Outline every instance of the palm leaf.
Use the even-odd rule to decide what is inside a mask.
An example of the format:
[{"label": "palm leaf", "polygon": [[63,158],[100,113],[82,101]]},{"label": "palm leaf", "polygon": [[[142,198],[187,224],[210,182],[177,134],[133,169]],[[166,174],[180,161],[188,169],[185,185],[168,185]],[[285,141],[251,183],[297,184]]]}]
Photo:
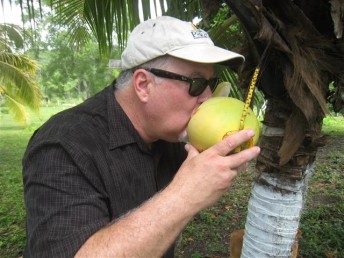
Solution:
[{"label": "palm leaf", "polygon": [[5,100],[4,105],[8,107],[9,111],[13,114],[13,116],[17,121],[22,123],[25,125],[27,125],[29,123],[30,119],[30,115],[23,104],[16,100],[16,96],[13,96],[3,88],[5,87],[0,84],[0,96],[5,96]]},{"label": "palm leaf", "polygon": [[13,24],[8,24],[4,23],[6,24],[0,24],[0,38],[5,39],[6,42],[10,41],[14,47],[15,46],[17,48],[22,48],[24,45],[23,35],[23,31],[21,27],[17,25]]},{"label": "palm leaf", "polygon": [[0,51],[11,52],[12,52],[12,50],[10,46],[9,45],[8,39],[7,41],[6,38],[4,38],[0,37]]},{"label": "palm leaf", "polygon": [[[202,9],[203,6],[202,1],[184,1],[178,0],[180,1],[170,0],[166,0],[167,8],[167,10],[165,14],[168,15],[184,20],[188,21],[192,21],[195,17],[202,17],[202,13],[201,12],[203,8]],[[162,1],[160,1],[161,5]]]},{"label": "palm leaf", "polygon": [[24,55],[17,55],[12,53],[0,52],[0,82],[6,90],[6,92],[10,92],[20,100],[20,102],[26,105],[35,111],[38,111],[40,102],[41,95],[40,90],[37,84],[34,80],[35,75],[37,70],[37,67],[34,61]]},{"label": "palm leaf", "polygon": [[83,46],[92,39],[92,33],[91,28],[87,25],[87,21],[84,16],[84,10],[85,6],[83,1],[51,1],[51,5],[56,14],[53,18],[53,21],[58,24],[63,28],[65,28],[68,34],[68,42],[70,46],[78,48]]},{"label": "palm leaf", "polygon": [[[143,19],[145,20],[158,15],[158,10],[161,10],[162,14],[170,15],[176,17],[186,20],[191,20],[196,16],[200,16],[201,5],[201,1],[183,1],[159,0],[159,2],[153,1],[154,6],[151,8],[151,0],[141,0],[141,7],[138,0],[117,1],[113,0],[51,0],[51,6],[56,15],[55,22],[66,28],[69,33],[70,44],[79,46],[92,39],[96,39],[99,45],[99,51],[103,56],[110,57],[113,51],[114,39],[115,34],[117,38],[117,44],[121,51],[126,44],[126,40],[129,33],[140,21],[140,10],[142,10]],[[34,0],[29,0],[24,3],[28,6],[30,18],[34,18],[33,6]],[[20,5],[23,13],[24,0],[19,0]],[[41,0],[37,1],[41,4]]]}]

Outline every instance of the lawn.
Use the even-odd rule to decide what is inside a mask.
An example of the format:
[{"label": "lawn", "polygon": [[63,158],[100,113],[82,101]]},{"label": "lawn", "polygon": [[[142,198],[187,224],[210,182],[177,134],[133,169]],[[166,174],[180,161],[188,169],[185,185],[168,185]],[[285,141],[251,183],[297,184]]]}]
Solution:
[{"label": "lawn", "polygon": [[32,114],[32,118],[31,123],[27,126],[21,125],[14,121],[10,115],[0,109],[0,187],[1,191],[0,198],[0,257],[20,257],[25,243],[25,214],[23,198],[22,176],[21,169],[21,160],[25,150],[28,141],[34,130],[53,114],[66,108],[64,107],[41,107],[40,116]]},{"label": "lawn", "polygon": [[[323,132],[332,136],[333,142],[319,150],[316,165],[316,172],[310,182],[306,206],[302,218],[300,226],[302,233],[300,244],[299,257],[305,258],[326,257],[338,258],[344,256],[344,156],[344,117],[329,117],[324,120]],[[41,117],[33,116],[31,124],[27,127],[20,126],[14,122],[8,114],[0,113],[0,187],[1,191],[0,200],[0,257],[16,258],[21,256],[25,241],[25,214],[22,193],[21,159],[25,150],[28,140],[35,129],[53,114],[65,108],[43,107],[41,111]],[[177,257],[229,257],[228,241],[230,232],[236,229],[244,227],[247,207],[253,176],[252,172],[242,173],[236,180],[232,188],[215,206],[200,213],[188,224],[179,241],[177,252]]]}]

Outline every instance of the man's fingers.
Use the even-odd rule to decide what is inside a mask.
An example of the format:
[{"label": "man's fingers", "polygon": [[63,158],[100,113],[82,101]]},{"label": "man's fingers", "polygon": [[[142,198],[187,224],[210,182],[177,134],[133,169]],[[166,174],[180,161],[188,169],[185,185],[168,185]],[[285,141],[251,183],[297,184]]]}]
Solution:
[{"label": "man's fingers", "polygon": [[223,140],[217,144],[212,147],[211,148],[216,151],[219,155],[224,156],[225,156],[237,147],[246,142],[250,139],[256,134],[253,130],[249,129],[250,130],[242,130],[237,133],[234,134],[227,137]]},{"label": "man's fingers", "polygon": [[239,168],[245,164],[246,163],[255,158],[259,155],[260,151],[260,148],[257,146],[255,146],[248,149],[241,151],[238,153],[226,157],[226,159],[230,160],[230,167],[233,168]]}]

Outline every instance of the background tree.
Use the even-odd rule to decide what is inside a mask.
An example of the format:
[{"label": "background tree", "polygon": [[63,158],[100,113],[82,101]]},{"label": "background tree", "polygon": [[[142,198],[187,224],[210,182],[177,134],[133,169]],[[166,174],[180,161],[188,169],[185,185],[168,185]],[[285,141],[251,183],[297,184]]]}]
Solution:
[{"label": "background tree", "polygon": [[[108,68],[108,59],[99,55],[98,46],[93,35],[89,35],[81,42],[71,41],[69,29],[62,25],[56,22],[59,20],[54,15],[54,10],[49,7],[44,3],[40,6],[34,6],[21,5],[23,14],[22,16],[26,38],[25,43],[25,53],[34,59],[39,63],[39,72],[37,78],[37,82],[42,91],[44,100],[57,104],[63,102],[76,103],[91,96],[111,82],[117,72]],[[113,57],[119,57],[114,46],[112,49]]]},{"label": "background tree", "polygon": [[61,101],[68,102],[84,100],[99,91],[112,81],[115,76],[114,72],[108,66],[108,62],[99,56],[98,47],[96,43],[91,41],[77,51],[65,44],[66,38],[66,32],[62,31],[57,31],[44,42],[44,48],[40,46],[39,55],[37,60],[40,64],[40,73],[38,77],[38,81],[43,93],[45,99],[55,103]]},{"label": "background tree", "polygon": [[29,114],[26,108],[28,107],[35,112],[39,111],[41,92],[35,80],[35,77],[37,73],[37,63],[26,55],[18,53],[19,49],[23,49],[23,31],[19,26],[11,24],[0,24],[0,104],[7,106],[17,120],[27,124],[29,118]]}]

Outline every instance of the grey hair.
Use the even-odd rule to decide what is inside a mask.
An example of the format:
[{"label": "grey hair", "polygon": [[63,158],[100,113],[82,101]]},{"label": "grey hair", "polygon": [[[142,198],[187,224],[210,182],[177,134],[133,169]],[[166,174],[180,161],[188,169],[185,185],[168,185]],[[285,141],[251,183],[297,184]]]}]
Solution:
[{"label": "grey hair", "polygon": [[132,69],[125,70],[121,72],[116,80],[115,88],[117,89],[121,89],[125,87],[131,83],[132,79],[133,72],[137,69],[142,68],[167,68],[171,62],[169,61],[173,58],[167,55],[166,55],[159,57],[145,63]]},{"label": "grey hair", "polygon": [[116,80],[115,87],[117,89],[121,89],[125,87],[125,86],[130,84],[132,80],[133,71],[129,69],[130,70],[127,70],[121,71],[119,75]]}]

